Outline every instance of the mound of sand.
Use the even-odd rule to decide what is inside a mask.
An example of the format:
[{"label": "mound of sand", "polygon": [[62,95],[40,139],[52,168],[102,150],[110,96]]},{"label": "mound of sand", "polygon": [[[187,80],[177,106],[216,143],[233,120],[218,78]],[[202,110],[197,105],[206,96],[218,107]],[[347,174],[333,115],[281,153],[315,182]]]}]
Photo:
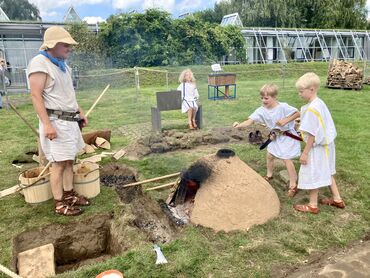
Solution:
[{"label": "mound of sand", "polygon": [[266,181],[256,172],[236,156],[228,158],[219,158],[214,155],[200,159],[200,161],[211,166],[212,172],[206,181],[202,184],[195,197],[194,205],[190,219],[192,223],[211,228],[217,231],[223,231],[227,232],[235,230],[247,230],[252,226],[258,224],[262,224],[273,218],[278,216],[280,209],[280,203],[277,194],[267,181]]}]

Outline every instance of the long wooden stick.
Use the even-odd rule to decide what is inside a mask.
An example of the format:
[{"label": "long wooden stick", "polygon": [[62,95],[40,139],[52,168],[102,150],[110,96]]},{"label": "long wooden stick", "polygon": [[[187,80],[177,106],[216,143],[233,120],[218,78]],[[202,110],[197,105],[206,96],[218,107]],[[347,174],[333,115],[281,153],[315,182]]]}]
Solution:
[{"label": "long wooden stick", "polygon": [[38,138],[39,136],[39,134],[37,130],[22,116],[13,105],[9,102],[9,105],[12,109],[24,122],[34,133]]},{"label": "long wooden stick", "polygon": [[10,277],[13,278],[23,278],[17,274],[4,266],[0,264],[0,271],[4,273]]},{"label": "long wooden stick", "polygon": [[85,114],[86,118],[88,116],[100,100],[109,88],[110,86],[110,84],[108,84],[103,91],[99,96],[97,99],[91,107]]},{"label": "long wooden stick", "polygon": [[14,185],[16,186],[13,186],[4,190],[0,191],[0,198],[10,195],[17,192],[21,190],[21,187],[18,185]]},{"label": "long wooden stick", "polygon": [[163,185],[158,186],[145,189],[145,191],[150,191],[164,188],[172,186],[173,186],[178,182],[170,182],[172,183],[168,183]]},{"label": "long wooden stick", "polygon": [[177,176],[181,174],[181,172],[176,172],[178,173],[175,173],[163,176],[150,179],[137,182],[129,184],[123,186],[123,188],[125,187],[129,187],[143,184],[156,181],[168,178]]},{"label": "long wooden stick", "polygon": [[40,173],[37,178],[38,180],[50,166],[52,162],[53,161],[49,161],[42,171]]}]

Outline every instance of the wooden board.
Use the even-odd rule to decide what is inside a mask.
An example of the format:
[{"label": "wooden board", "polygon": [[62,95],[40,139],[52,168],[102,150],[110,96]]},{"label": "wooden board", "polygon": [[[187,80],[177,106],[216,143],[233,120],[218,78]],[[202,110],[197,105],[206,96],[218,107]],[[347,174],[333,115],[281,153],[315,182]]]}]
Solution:
[{"label": "wooden board", "polygon": [[82,134],[84,142],[89,145],[94,144],[95,142],[97,137],[100,137],[105,139],[109,142],[110,142],[111,134],[111,130],[107,129],[106,130],[102,130],[86,133]]}]

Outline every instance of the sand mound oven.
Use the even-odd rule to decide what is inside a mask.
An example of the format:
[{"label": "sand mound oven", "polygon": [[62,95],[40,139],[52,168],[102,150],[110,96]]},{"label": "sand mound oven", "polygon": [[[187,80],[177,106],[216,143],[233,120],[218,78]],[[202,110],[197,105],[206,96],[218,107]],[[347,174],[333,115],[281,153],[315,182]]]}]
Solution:
[{"label": "sand mound oven", "polygon": [[262,224],[279,215],[280,203],[277,195],[273,188],[256,172],[245,163],[237,157],[232,150],[223,150],[219,150],[217,154],[205,157],[197,161],[192,165],[182,175],[181,180],[177,188],[169,197],[167,201],[168,206],[175,217],[181,218],[185,222],[189,220],[193,223],[214,229],[216,231],[222,231],[247,230],[252,226],[258,224]]}]

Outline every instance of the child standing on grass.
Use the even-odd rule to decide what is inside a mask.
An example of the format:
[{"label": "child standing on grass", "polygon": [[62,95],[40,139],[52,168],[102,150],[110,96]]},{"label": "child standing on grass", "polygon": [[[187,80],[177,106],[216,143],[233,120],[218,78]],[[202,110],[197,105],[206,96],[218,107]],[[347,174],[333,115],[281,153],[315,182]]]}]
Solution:
[{"label": "child standing on grass", "polygon": [[190,69],[186,69],[180,74],[179,79],[180,84],[177,90],[181,91],[182,103],[182,113],[188,113],[188,121],[189,129],[196,129],[197,125],[195,120],[197,111],[198,111],[198,106],[197,101],[199,97],[198,91],[196,87],[196,81],[194,77],[193,73]]},{"label": "child standing on grass", "polygon": [[314,73],[306,73],[295,83],[301,97],[309,103],[301,107],[301,118],[300,129],[303,139],[306,144],[300,159],[301,166],[299,171],[298,188],[301,189],[309,190],[309,204],[298,204],[294,205],[295,210],[302,212],[307,212],[315,214],[319,213],[318,204],[318,194],[319,188],[330,185],[330,187],[333,197],[320,200],[321,204],[329,205],[341,208],[346,207],[340,196],[334,176],[336,172],[335,167],[335,149],[334,140],[337,134],[333,120],[329,111],[326,105],[321,99],[317,97],[317,93],[320,86],[320,78]]},{"label": "child standing on grass", "polygon": [[289,197],[293,197],[297,192],[297,174],[292,159],[300,156],[300,145],[299,141],[283,134],[284,131],[297,137],[298,135],[294,128],[294,120],[299,117],[299,113],[297,109],[291,106],[286,103],[282,103],[277,100],[278,90],[278,86],[271,84],[265,84],[260,90],[260,94],[262,102],[262,106],[257,109],[251,114],[247,120],[241,123],[234,123],[233,126],[237,128],[249,126],[254,122],[262,123],[266,125],[268,129],[276,131],[277,136],[267,147],[267,154],[266,158],[267,162],[267,174],[264,178],[268,181],[273,179],[274,158],[278,158],[283,160],[287,169],[289,177],[289,189],[287,195]]}]

